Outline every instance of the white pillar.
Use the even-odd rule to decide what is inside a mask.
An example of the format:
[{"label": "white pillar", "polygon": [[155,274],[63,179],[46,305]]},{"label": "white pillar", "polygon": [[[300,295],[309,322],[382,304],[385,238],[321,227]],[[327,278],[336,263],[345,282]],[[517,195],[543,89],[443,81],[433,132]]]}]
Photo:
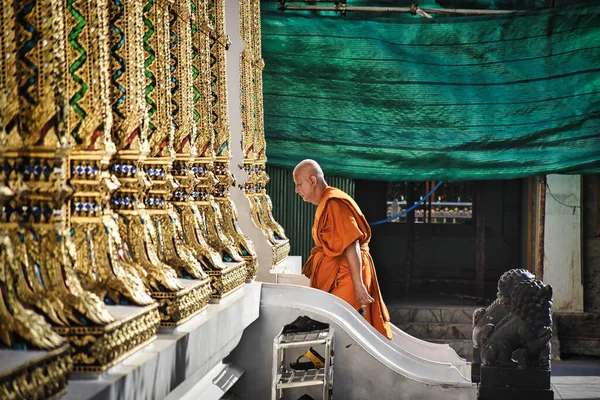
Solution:
[{"label": "white pillar", "polygon": [[[226,69],[228,104],[228,114],[231,133],[230,150],[232,157],[230,168],[236,180],[237,185],[241,184],[247,181],[246,173],[237,166],[243,165],[242,136],[241,98],[240,61],[245,45],[241,37],[240,26],[240,0],[225,0],[225,30],[231,41],[231,45],[226,53],[227,58]],[[260,229],[255,226],[251,218],[251,211],[249,203],[243,192],[237,187],[230,189],[230,193],[239,215],[238,223],[241,229],[253,241],[257,254],[259,267],[257,281],[270,282],[275,282],[275,275],[271,275],[269,271],[273,265],[273,253],[267,238]]]},{"label": "white pillar", "polygon": [[581,175],[547,175],[545,219],[544,248],[544,266],[543,281],[552,285],[553,289],[553,312],[583,312],[582,249],[581,214]]}]

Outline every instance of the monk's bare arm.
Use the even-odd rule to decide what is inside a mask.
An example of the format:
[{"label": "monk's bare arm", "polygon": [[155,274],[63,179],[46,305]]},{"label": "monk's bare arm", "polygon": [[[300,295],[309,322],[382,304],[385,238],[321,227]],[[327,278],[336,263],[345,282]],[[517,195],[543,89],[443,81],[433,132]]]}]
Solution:
[{"label": "monk's bare arm", "polygon": [[374,300],[369,294],[364,284],[362,277],[362,260],[359,242],[357,239],[345,249],[344,253],[347,259],[350,269],[356,299],[360,304],[364,306],[373,302]]}]

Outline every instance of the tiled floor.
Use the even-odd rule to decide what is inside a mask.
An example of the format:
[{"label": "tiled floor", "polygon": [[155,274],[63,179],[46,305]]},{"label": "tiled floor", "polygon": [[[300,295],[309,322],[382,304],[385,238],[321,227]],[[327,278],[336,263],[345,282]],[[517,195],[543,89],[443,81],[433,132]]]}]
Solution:
[{"label": "tiled floor", "polygon": [[568,399],[571,400],[600,400],[600,359],[596,358],[588,358],[584,359],[571,359],[560,361],[554,361],[552,365],[552,374],[551,381],[554,391],[556,400]]}]

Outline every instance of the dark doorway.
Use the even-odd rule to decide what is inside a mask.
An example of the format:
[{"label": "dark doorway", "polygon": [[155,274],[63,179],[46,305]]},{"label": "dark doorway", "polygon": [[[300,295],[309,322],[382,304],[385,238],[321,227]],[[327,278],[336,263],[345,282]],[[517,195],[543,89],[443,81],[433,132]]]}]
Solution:
[{"label": "dark doorway", "polygon": [[[401,220],[372,227],[371,253],[374,259],[384,298],[391,300],[403,298],[427,298],[432,301],[445,302],[454,297],[476,305],[484,298],[493,299],[496,295],[496,284],[501,274],[509,269],[521,267],[521,180],[498,180],[448,183],[436,190],[430,201],[417,209],[417,213]],[[356,185],[356,200],[370,222],[381,220],[409,206],[434,187],[434,182],[405,182],[395,183],[357,180]]]}]

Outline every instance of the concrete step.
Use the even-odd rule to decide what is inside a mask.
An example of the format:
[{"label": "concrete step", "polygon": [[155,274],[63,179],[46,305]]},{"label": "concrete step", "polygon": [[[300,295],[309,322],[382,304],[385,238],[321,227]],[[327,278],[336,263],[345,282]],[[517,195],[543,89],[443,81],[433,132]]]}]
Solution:
[{"label": "concrete step", "polygon": [[443,324],[447,323],[460,324],[472,324],[472,316],[477,307],[438,307],[434,308],[420,307],[411,307],[392,305],[388,307],[391,319],[395,323],[432,323]]},{"label": "concrete step", "polygon": [[472,340],[472,328],[471,324],[439,323],[395,323],[396,326],[412,336],[425,340],[433,339],[448,340]]},{"label": "concrete step", "polygon": [[447,343],[462,357],[471,362],[472,356],[472,315],[478,307],[472,306],[447,306],[412,304],[392,304],[388,306],[392,323],[405,332],[420,339],[434,343]]}]

